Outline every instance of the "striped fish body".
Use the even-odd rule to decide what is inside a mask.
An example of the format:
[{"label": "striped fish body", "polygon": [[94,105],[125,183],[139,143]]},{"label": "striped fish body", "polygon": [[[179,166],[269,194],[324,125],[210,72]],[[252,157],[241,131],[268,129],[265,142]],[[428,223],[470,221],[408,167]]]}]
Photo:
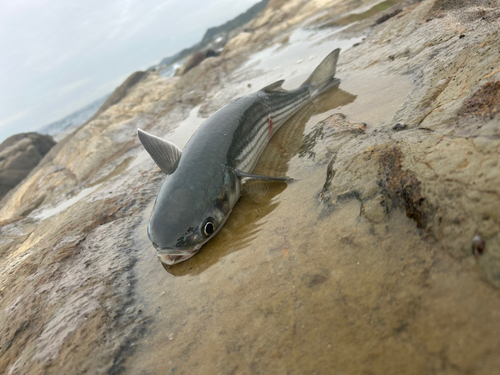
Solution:
[{"label": "striped fish body", "polygon": [[308,85],[295,90],[279,92],[275,91],[262,91],[237,99],[219,110],[204,122],[185,147],[179,166],[189,163],[189,168],[197,169],[196,165],[204,166],[204,160],[218,164],[224,164],[233,169],[245,172],[252,172],[267,144],[274,134],[286,121],[291,116],[311,100],[311,95]]},{"label": "striped fish body", "polygon": [[[189,141],[182,152],[168,149],[176,147],[149,134],[150,139],[143,139],[145,132],[138,132],[142,143],[160,167],[168,174],[157,197],[148,227],[148,235],[163,263],[174,264],[189,258],[197,252],[201,246],[214,236],[223,225],[240,196],[242,178],[248,178],[273,135],[289,118],[318,94],[339,84],[339,80],[334,78],[335,69],[339,51],[337,49],[325,59],[306,82],[295,90],[287,91],[281,89],[282,80],[255,93],[238,99],[221,108],[202,124]],[[179,153],[176,163],[171,162],[176,158],[170,156]],[[252,176],[259,179],[264,176]]]}]

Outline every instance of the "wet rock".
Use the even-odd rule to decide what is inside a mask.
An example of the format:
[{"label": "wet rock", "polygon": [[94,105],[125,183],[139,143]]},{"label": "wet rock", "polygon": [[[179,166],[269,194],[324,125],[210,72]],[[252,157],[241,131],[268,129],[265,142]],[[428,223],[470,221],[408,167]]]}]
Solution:
[{"label": "wet rock", "polygon": [[10,137],[0,144],[0,200],[13,188],[26,177],[38,164],[41,160],[50,150],[56,144],[51,136],[34,133],[21,133]]},{"label": "wet rock", "polygon": [[353,138],[360,134],[364,133],[367,124],[347,121],[345,115],[338,113],[331,116],[315,125],[311,131],[304,136],[303,143],[300,149],[299,157],[307,157],[319,163],[324,163],[329,161],[338,151],[343,145]]},{"label": "wet rock", "polygon": [[386,198],[381,194],[371,199],[363,202],[362,213],[370,222],[379,223],[383,222],[387,216],[387,211]]},{"label": "wet rock", "polygon": [[[491,350],[497,347],[500,330],[495,319],[500,311],[499,122],[497,104],[499,28],[492,20],[498,12],[497,1],[483,2],[421,1],[401,1],[399,13],[374,28],[379,13],[337,33],[336,37],[367,36],[363,43],[342,53],[338,68],[341,88],[297,115],[286,129],[275,134],[255,173],[295,177],[294,183],[269,186],[262,194],[243,194],[223,229],[190,261],[165,269],[159,263],[145,232],[151,204],[164,176],[141,149],[134,130],[139,127],[163,137],[187,138],[189,131],[222,104],[241,95],[253,76],[235,70],[249,54],[288,38],[296,24],[313,15],[330,18],[343,19],[355,2],[312,2],[276,0],[227,44],[223,56],[207,59],[181,77],[163,78],[150,72],[126,91],[123,97],[50,151],[42,163],[2,202],[0,222],[0,367],[11,373],[169,373],[265,373],[270,371],[293,374],[312,373],[496,373],[500,363]],[[380,82],[401,97],[396,100],[373,82]],[[372,95],[375,106],[366,106],[365,95]],[[401,82],[409,81],[408,89],[397,91]],[[403,132],[393,126],[398,123],[407,125]],[[283,78],[293,69],[285,64]]]}]

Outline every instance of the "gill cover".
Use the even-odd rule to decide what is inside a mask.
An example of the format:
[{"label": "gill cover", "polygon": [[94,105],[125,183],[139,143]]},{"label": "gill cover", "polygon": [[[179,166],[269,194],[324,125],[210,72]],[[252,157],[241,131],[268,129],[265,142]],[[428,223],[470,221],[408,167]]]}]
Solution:
[{"label": "gill cover", "polygon": [[146,150],[161,170],[168,175],[173,173],[177,167],[180,158],[182,154],[182,152],[175,144],[148,133],[140,129],[137,129],[139,139]]}]

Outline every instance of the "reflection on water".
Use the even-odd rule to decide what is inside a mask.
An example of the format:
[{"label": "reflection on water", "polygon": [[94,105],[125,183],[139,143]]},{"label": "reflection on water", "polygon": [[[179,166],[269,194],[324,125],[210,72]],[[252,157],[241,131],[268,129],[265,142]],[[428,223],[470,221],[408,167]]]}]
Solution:
[{"label": "reflection on water", "polygon": [[44,220],[57,214],[63,211],[77,203],[92,193],[99,188],[99,184],[90,187],[82,190],[75,196],[63,202],[55,207],[43,209],[42,211],[32,216],[36,219]]},{"label": "reflection on water", "polygon": [[264,193],[254,192],[256,191],[244,192],[224,226],[214,238],[204,245],[198,254],[184,262],[171,266],[167,266],[162,263],[164,269],[169,273],[175,276],[184,276],[190,274],[199,274],[215,264],[222,258],[234,252],[247,248],[259,232],[262,226],[266,224],[265,217],[276,209],[280,202],[273,199],[286,188],[286,184],[277,182],[275,183],[267,183],[263,189]]},{"label": "reflection on water", "polygon": [[354,12],[351,12],[339,19],[323,24],[322,27],[327,27],[344,26],[353,24],[353,23],[362,21],[383,11],[389,8],[402,1],[403,0],[386,0],[384,1],[380,1],[375,4],[368,7],[368,9],[364,8],[358,10]]}]

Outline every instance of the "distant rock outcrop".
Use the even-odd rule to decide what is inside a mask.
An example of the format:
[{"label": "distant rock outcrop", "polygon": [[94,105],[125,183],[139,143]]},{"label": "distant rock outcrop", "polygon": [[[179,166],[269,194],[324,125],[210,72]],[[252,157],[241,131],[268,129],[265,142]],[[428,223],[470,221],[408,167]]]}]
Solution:
[{"label": "distant rock outcrop", "polygon": [[119,86],[112,93],[97,111],[86,123],[88,123],[92,121],[98,117],[102,113],[115,104],[119,102],[129,93],[130,89],[134,87],[144,76],[147,73],[143,71],[138,71],[133,73]]},{"label": "distant rock outcrop", "polygon": [[207,50],[194,53],[194,54],[187,58],[183,66],[176,71],[175,76],[180,76],[186,74],[190,70],[197,66],[204,60],[209,57],[216,57],[221,54],[211,49],[207,49]]},{"label": "distant rock outcrop", "polygon": [[218,35],[223,33],[227,33],[234,30],[250,21],[265,8],[268,4],[270,0],[263,0],[250,8],[245,12],[236,17],[220,26],[209,28],[206,32],[201,42],[202,45],[206,45]]},{"label": "distant rock outcrop", "polygon": [[[254,5],[245,12],[225,23],[216,27],[209,28],[200,42],[188,48],[186,48],[172,56],[163,59],[158,65],[160,67],[164,67],[181,60],[189,56],[197,53],[201,50],[208,47],[215,48],[213,41],[219,36],[227,40],[228,34],[235,31],[239,27],[244,25],[256,17],[268,4],[269,0],[263,0]],[[223,43],[222,48],[225,43],[223,41]]]},{"label": "distant rock outcrop", "polygon": [[0,200],[14,187],[26,177],[30,173],[33,168],[37,166],[42,159],[56,143],[51,136],[39,134],[34,132],[13,135],[0,144]]}]

